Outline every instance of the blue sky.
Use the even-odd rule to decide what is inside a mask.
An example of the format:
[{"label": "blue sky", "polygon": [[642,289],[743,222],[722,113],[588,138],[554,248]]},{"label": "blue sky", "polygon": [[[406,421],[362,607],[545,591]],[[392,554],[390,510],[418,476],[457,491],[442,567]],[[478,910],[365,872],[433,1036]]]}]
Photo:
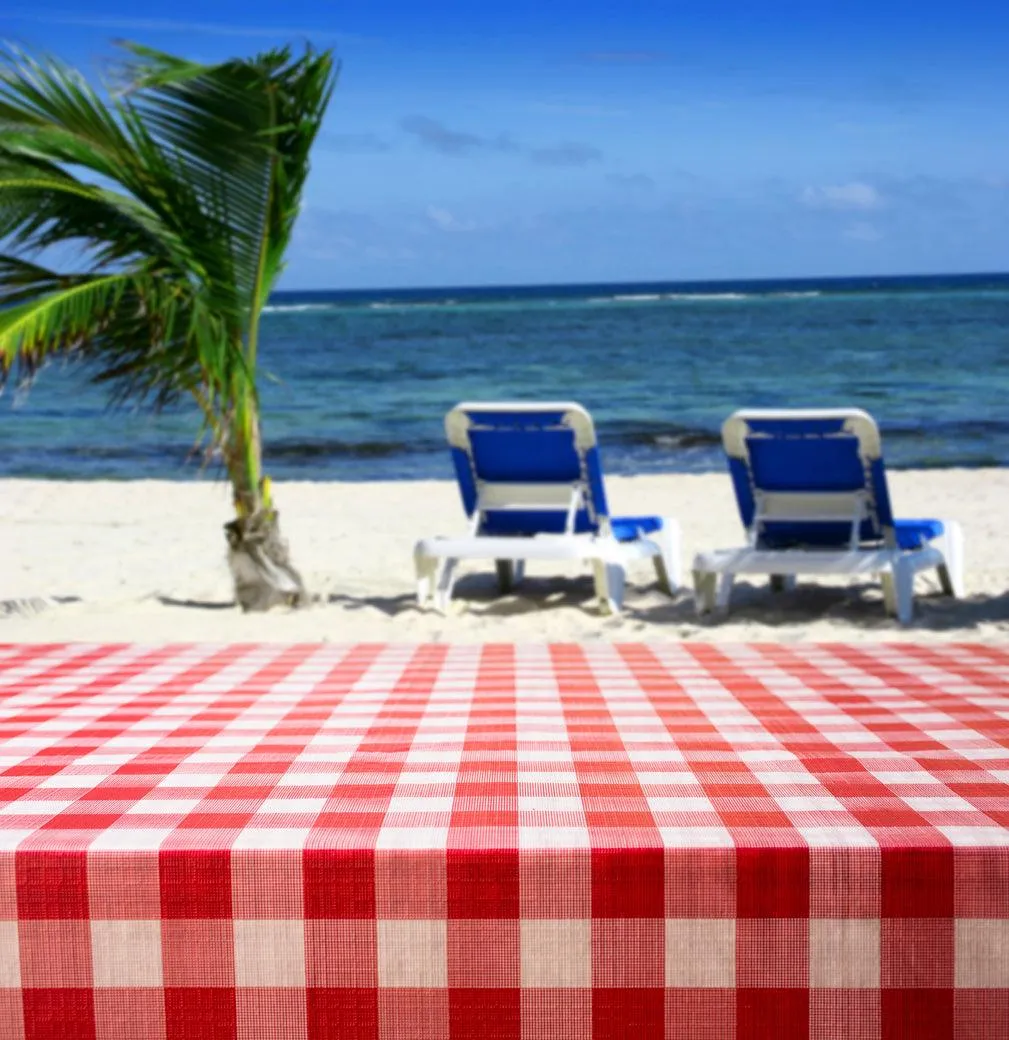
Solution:
[{"label": "blue sky", "polygon": [[649,2],[597,0],[517,0],[501,5],[459,0],[350,0],[333,6],[299,0],[177,0],[157,13],[133,0],[49,0],[32,4],[11,0],[0,13],[0,35],[36,49],[47,49],[96,73],[124,36],[206,61],[302,38],[337,49],[342,74],[315,157],[283,287],[290,289],[1003,271],[1009,267],[1009,3],[886,0]]}]

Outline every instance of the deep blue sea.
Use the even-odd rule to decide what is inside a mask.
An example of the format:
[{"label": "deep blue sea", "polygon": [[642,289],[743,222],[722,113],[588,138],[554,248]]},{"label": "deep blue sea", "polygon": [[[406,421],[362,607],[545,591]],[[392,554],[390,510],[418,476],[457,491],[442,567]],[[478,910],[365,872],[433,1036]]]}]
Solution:
[{"label": "deep blue sea", "polygon": [[[279,479],[401,479],[451,476],[441,419],[461,399],[574,399],[589,407],[596,420],[608,472],[627,473],[721,469],[718,428],[734,407],[858,405],[874,413],[882,427],[888,461],[902,467],[1009,465],[1009,275],[475,288],[277,294],[264,317],[261,352],[266,469]],[[102,391],[89,385],[85,368],[54,363],[44,370],[27,396],[8,391],[0,403],[0,475],[72,478],[195,478],[202,468],[191,450],[200,426],[195,412],[185,408],[158,416],[107,409]]]}]

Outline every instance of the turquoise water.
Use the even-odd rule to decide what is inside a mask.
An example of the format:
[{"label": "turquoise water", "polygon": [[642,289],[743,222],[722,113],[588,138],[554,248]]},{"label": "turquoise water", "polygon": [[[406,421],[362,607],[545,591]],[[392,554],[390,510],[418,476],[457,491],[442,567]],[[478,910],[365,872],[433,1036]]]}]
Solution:
[{"label": "turquoise water", "polygon": [[[883,428],[887,459],[897,466],[1009,465],[1009,274],[971,277],[543,287],[278,294],[264,318],[261,357],[272,378],[262,384],[266,469],[277,479],[395,479],[451,476],[441,423],[445,411],[460,399],[575,399],[589,407],[597,420],[607,471],[627,473],[721,469],[717,429],[734,407],[851,405],[871,410]],[[93,478],[194,478],[201,464],[191,451],[200,423],[187,408],[159,416],[107,411],[102,392],[88,384],[86,371],[75,365],[49,365],[26,397],[9,391],[0,403],[0,475]]]}]

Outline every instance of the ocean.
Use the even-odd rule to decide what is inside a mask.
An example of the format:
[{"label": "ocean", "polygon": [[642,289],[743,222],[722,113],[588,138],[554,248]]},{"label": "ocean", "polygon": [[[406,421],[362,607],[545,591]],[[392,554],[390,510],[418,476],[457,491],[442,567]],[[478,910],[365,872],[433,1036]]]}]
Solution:
[{"label": "ocean", "polygon": [[[283,292],[272,299],[262,322],[261,389],[266,472],[280,480],[377,480],[451,477],[441,419],[461,399],[577,400],[589,408],[596,421],[608,473],[699,472],[724,468],[718,440],[721,421],[736,407],[858,406],[869,410],[882,426],[886,458],[895,467],[1009,466],[1009,275],[970,276],[432,289],[356,292]],[[194,479],[214,472],[192,451],[200,426],[195,410],[184,407],[158,416],[108,408],[102,391],[88,384],[88,371],[79,365],[54,363],[42,370],[28,395],[8,389],[0,403],[0,476]]]}]

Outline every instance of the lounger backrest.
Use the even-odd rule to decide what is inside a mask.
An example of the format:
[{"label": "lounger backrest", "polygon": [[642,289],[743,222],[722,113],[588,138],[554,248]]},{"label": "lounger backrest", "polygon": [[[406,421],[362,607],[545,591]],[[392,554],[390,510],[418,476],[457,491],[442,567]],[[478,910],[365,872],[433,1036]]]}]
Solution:
[{"label": "lounger backrest", "polygon": [[493,535],[577,532],[596,532],[609,521],[597,443],[592,420],[585,408],[573,403],[520,404],[521,403],[460,403],[446,415],[445,425],[464,508],[471,519],[478,516],[477,531]]},{"label": "lounger backrest", "polygon": [[893,543],[893,521],[878,428],[868,413],[854,409],[826,410],[742,410],[731,416],[723,425],[723,440],[742,521],[759,547],[776,548],[805,545],[830,547],[871,542]]}]

